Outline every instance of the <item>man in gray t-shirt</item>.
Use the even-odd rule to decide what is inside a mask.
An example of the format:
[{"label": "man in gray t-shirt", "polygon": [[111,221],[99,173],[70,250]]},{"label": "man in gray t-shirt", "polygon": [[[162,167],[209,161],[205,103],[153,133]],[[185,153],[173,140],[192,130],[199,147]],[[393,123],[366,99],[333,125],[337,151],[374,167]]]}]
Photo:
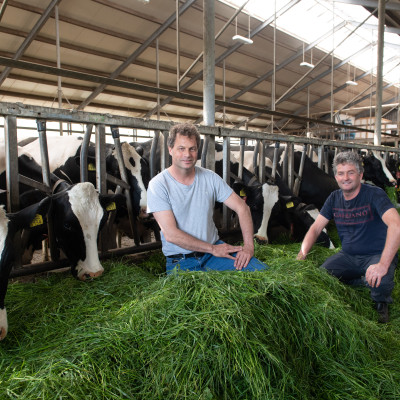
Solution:
[{"label": "man in gray t-shirt", "polygon": [[[243,270],[260,270],[268,267],[254,257],[253,226],[250,211],[245,202],[216,174],[212,171],[196,166],[197,154],[200,142],[200,136],[195,126],[190,124],[179,124],[172,127],[168,140],[169,152],[172,158],[172,165],[151,180],[148,189],[148,212],[153,214],[161,229],[162,246],[163,252],[167,259],[167,272],[170,272],[179,265],[180,270]],[[233,246],[219,240],[217,229],[213,220],[213,214],[215,202],[222,202],[238,214],[244,242],[244,246]]]}]

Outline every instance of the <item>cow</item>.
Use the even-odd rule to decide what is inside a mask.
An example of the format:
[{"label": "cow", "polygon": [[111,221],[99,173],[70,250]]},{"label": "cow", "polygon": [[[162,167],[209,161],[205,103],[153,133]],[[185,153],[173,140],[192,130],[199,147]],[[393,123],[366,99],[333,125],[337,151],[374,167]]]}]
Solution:
[{"label": "cow", "polygon": [[[254,233],[254,238],[260,243],[268,243],[269,239],[269,232],[273,226],[283,224],[287,227],[293,226],[295,220],[296,230],[292,232],[294,237],[298,237],[303,232],[310,226],[308,221],[310,217],[306,218],[306,225],[303,224],[304,219],[303,214],[303,210],[300,210],[300,200],[287,190],[281,197],[279,193],[279,186],[280,182],[270,179],[262,183],[258,181],[253,172],[246,168],[243,168],[242,179],[238,178],[239,164],[231,151],[230,174],[230,184],[234,191],[246,201],[250,209],[252,217]],[[223,160],[222,146],[216,142],[215,149],[215,172],[221,176],[223,173]],[[152,142],[151,140],[145,142],[131,144],[150,162],[150,153]],[[161,170],[161,162],[160,149],[158,145],[155,154],[156,159],[154,164],[156,174]],[[324,232],[318,240],[328,246],[330,242],[328,237]],[[200,163],[203,142],[202,140],[198,153],[198,166]],[[291,214],[292,216],[292,225],[287,217]],[[217,206],[218,211],[221,206]],[[217,226],[222,225],[217,222]]]},{"label": "cow", "polygon": [[[275,177],[272,179],[272,170],[268,165],[272,165],[272,160],[266,158],[265,175],[268,182],[276,184],[278,188],[279,201],[274,206],[269,224],[270,230],[276,226],[283,227],[287,230],[293,241],[302,241],[307,231],[314,221],[318,212],[317,207],[312,203],[307,203],[300,195],[296,196],[283,180],[280,176],[281,170],[279,167]],[[244,165],[250,172],[254,172],[253,161],[253,157],[254,153],[251,151],[244,151]],[[325,247],[334,248],[325,229],[315,242]],[[310,159],[307,163],[307,171],[319,170],[314,174],[324,177],[329,176],[315,166],[315,165]],[[307,184],[300,193],[307,194],[306,199],[310,199],[311,195],[308,186],[312,186],[306,179]],[[232,154],[238,161],[239,153],[233,150]],[[326,187],[329,185],[325,185],[326,197],[331,193]],[[331,177],[327,180],[331,183]],[[323,197],[320,202],[325,201]]]},{"label": "cow", "polygon": [[[82,144],[82,138],[74,136],[52,136],[47,138],[47,144],[49,151],[49,163],[50,171],[61,179],[65,179],[71,183],[76,183],[80,182],[80,156]],[[131,194],[133,211],[136,217],[147,217],[147,189],[150,178],[149,168],[147,161],[140,156],[133,146],[124,141],[121,145],[123,160],[126,170]],[[106,152],[105,156],[106,168],[107,173],[120,179],[120,173],[114,145],[110,144],[106,144]],[[88,181],[96,184],[95,149],[94,144],[90,142],[88,150]],[[34,141],[30,138],[19,143],[25,144],[24,149],[41,165],[40,149],[38,137]],[[108,189],[115,190],[115,185],[108,183]]]},{"label": "cow", "polygon": [[[236,193],[246,200],[251,212],[254,230],[254,236],[257,241],[261,243],[268,243],[267,231],[268,221],[274,204],[278,201],[277,189],[276,185],[266,183],[262,184],[255,178],[254,174],[245,169],[243,171],[243,175],[241,179],[237,178],[238,170],[238,163],[233,158],[230,167],[230,184]],[[139,143],[131,143],[136,149],[150,164],[150,156],[152,140]],[[215,162],[215,172],[221,176],[223,173],[222,148],[221,144],[216,144]],[[160,147],[157,146],[154,165],[156,174],[161,171],[161,156]],[[201,144],[198,150],[198,160],[197,165],[200,165],[200,160],[203,143],[201,139]],[[219,219],[220,213],[221,205],[217,205],[216,212],[216,219]],[[221,227],[220,221],[216,221],[217,226]]]},{"label": "cow", "polygon": [[[109,210],[123,208],[125,204],[125,197],[121,195],[99,195],[91,182],[73,184],[60,180],[55,174],[50,174],[50,184],[53,191],[51,205],[49,212],[51,222],[53,220],[55,241],[71,263],[71,271],[74,276],[82,280],[93,278],[102,274],[103,270],[99,260],[97,249],[97,240],[100,230],[104,226]],[[36,176],[41,169],[39,165],[25,148],[19,148],[21,155],[18,160],[18,165],[25,164],[27,178],[41,180]],[[26,188],[20,184],[20,208],[25,208],[44,199],[48,195],[36,189]],[[41,241],[43,235],[47,235],[47,223],[43,223],[41,234],[31,235],[26,239],[27,243],[23,250],[27,247],[33,252]],[[3,152],[0,156],[0,165],[4,165],[2,159],[5,155]]]},{"label": "cow", "polygon": [[[155,232],[155,237],[159,240],[159,233],[155,220],[147,214],[147,189],[150,178],[150,173],[148,163],[130,143],[122,142],[121,149],[128,182],[133,214],[140,242],[148,242],[151,237],[151,232]],[[50,171],[61,178],[73,183],[80,182],[80,156],[82,145],[82,138],[74,136],[55,136],[46,138],[49,151],[49,161]],[[117,232],[125,234],[131,238],[134,238],[127,208],[125,207],[119,209],[115,217],[114,224],[109,228],[107,244],[109,248],[117,248]],[[106,173],[120,179],[120,172],[115,147],[111,144],[106,144],[105,164],[106,163]],[[89,142],[88,155],[88,181],[96,184],[95,145]],[[29,153],[40,163],[40,150],[38,138],[28,138],[20,142]],[[115,191],[116,187],[112,182],[107,182],[107,189]]]},{"label": "cow", "polygon": [[37,230],[42,228],[46,215],[50,206],[51,199],[47,197],[40,202],[23,209],[19,212],[6,214],[3,204],[0,207],[0,341],[6,337],[8,330],[7,312],[5,306],[5,298],[7,290],[10,273],[15,259],[14,238],[18,231],[24,229],[28,229],[34,231],[31,233],[35,234]]},{"label": "cow", "polygon": [[396,180],[389,170],[384,160],[378,153],[379,152],[373,151],[375,152],[370,152],[362,156],[363,160],[364,171],[363,178],[364,182],[369,183],[382,188],[383,190],[386,187],[392,187],[396,185]]}]

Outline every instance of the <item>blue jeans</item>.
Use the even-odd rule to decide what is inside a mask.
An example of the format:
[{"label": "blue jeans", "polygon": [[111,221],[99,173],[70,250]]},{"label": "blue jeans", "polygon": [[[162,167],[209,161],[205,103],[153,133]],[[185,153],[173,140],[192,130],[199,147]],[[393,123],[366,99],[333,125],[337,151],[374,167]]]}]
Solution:
[{"label": "blue jeans", "polygon": [[[180,270],[181,271],[236,271],[234,264],[234,260],[222,257],[216,257],[206,252],[202,257],[192,257],[188,258],[182,257],[178,259],[171,257],[166,257],[166,270],[167,274]],[[270,268],[269,267],[254,257],[252,257],[248,265],[241,271],[258,271]],[[219,240],[216,244],[224,243]],[[236,252],[231,255],[235,256]]]},{"label": "blue jeans", "polygon": [[397,264],[397,255],[394,257],[387,273],[382,279],[379,287],[372,288],[365,280],[365,275],[366,271],[370,265],[378,263],[380,259],[381,255],[349,255],[341,250],[336,254],[330,257],[322,264],[321,268],[326,269],[328,273],[336,277],[341,281],[347,284],[353,285],[362,283],[371,290],[371,299],[377,302],[381,302],[392,303],[393,301],[391,294],[394,287],[394,275]]}]

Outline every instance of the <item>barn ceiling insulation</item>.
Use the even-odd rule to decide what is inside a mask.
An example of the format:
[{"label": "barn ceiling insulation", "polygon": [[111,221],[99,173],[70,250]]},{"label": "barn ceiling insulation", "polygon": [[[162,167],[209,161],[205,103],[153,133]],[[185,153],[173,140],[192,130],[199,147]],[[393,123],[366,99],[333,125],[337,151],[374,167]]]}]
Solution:
[{"label": "barn ceiling insulation", "polygon": [[[25,103],[39,106],[124,115],[143,118],[203,123],[203,1],[197,0],[2,0],[0,5],[0,101]],[[322,134],[331,128],[318,125],[318,120],[331,121],[333,113],[337,113],[334,123],[348,118],[352,123],[358,118],[368,128],[372,128],[376,95],[376,71],[366,71],[340,58],[275,27],[273,18],[262,20],[241,11],[225,2],[215,1],[215,92],[215,124],[235,128],[302,134],[309,130]],[[383,114],[396,115],[399,95],[397,85],[383,79]],[[400,3],[391,1],[386,8],[386,25],[396,32],[399,27]],[[276,10],[275,15],[283,15],[296,7],[309,6],[308,0],[284,1],[285,6]],[[379,2],[352,0],[370,12],[374,12]],[[251,33],[253,44],[247,44],[231,39],[237,34],[249,38]],[[299,65],[302,61],[314,64],[314,68]],[[274,1],[263,1],[269,7],[274,7]],[[345,83],[350,80],[357,80],[357,86]],[[389,61],[398,65],[400,59]],[[333,1],[318,0],[321,4]],[[347,26],[349,34],[354,28]],[[315,42],[321,40],[316,33]],[[312,47],[312,60],[308,58]],[[355,53],[364,49],[353,49]]]}]

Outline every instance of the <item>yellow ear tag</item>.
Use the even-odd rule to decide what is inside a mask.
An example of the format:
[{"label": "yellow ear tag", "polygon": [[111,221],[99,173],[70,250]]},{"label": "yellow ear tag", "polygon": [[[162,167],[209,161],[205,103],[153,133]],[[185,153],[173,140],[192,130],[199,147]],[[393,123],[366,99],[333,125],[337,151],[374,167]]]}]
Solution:
[{"label": "yellow ear tag", "polygon": [[290,208],[294,207],[294,203],[292,202],[288,202],[287,204],[286,202],[286,207],[289,208]]},{"label": "yellow ear tag", "polygon": [[89,163],[88,166],[88,171],[96,171],[96,168],[94,164],[93,163]]},{"label": "yellow ear tag", "polygon": [[113,202],[109,204],[106,208],[107,211],[111,211],[116,210],[116,206],[115,202]]},{"label": "yellow ear tag", "polygon": [[246,197],[246,194],[244,190],[242,188],[240,191],[240,197]]},{"label": "yellow ear tag", "polygon": [[43,224],[43,219],[42,215],[38,214],[37,213],[32,221],[31,220],[30,227],[32,228],[36,226],[38,226]]}]

